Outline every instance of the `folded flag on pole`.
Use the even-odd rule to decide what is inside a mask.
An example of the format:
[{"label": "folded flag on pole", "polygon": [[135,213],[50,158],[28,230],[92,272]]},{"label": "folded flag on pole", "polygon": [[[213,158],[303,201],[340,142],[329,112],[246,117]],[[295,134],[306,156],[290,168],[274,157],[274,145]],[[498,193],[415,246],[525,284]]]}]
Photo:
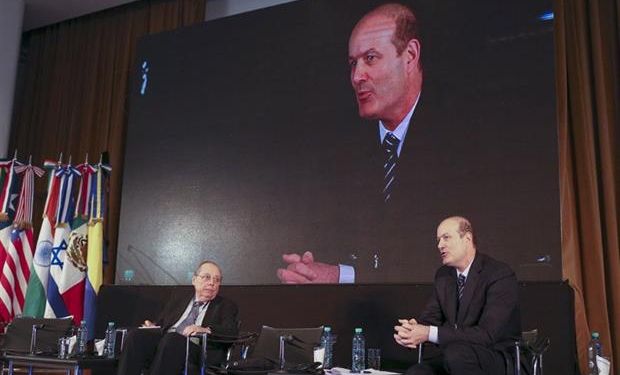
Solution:
[{"label": "folded flag on pole", "polygon": [[7,254],[10,241],[10,233],[12,222],[14,217],[17,194],[17,181],[16,174],[14,170],[15,159],[0,161],[0,270],[3,267]]},{"label": "folded flag on pole", "polygon": [[[69,313],[74,316],[75,323],[77,324],[84,319],[84,293],[87,265],[86,259],[88,244],[88,226],[89,214],[87,201],[90,194],[91,185],[90,183],[95,169],[87,161],[75,168],[76,175],[81,176],[80,182],[77,192],[77,199],[74,210],[71,214],[73,217],[70,236],[64,264],[61,275],[62,283],[60,286],[62,298]],[[89,330],[89,335],[94,334],[94,326],[93,330]]]},{"label": "folded flag on pole", "polygon": [[43,169],[29,165],[18,165],[14,167],[16,174],[22,175],[22,179],[18,205],[13,224],[13,228],[11,232],[11,239],[5,261],[0,278],[0,314],[5,321],[12,320],[16,315],[20,315],[24,306],[26,291],[29,279],[34,250],[32,224],[32,209],[34,189],[34,175],[41,177],[44,173]]},{"label": "folded flag on pole", "polygon": [[47,300],[46,295],[54,236],[54,228],[56,220],[57,198],[58,198],[60,183],[60,176],[56,175],[55,170],[60,167],[60,162],[49,161],[45,161],[44,166],[49,172],[47,195],[41,228],[39,234],[33,261],[30,272],[31,276],[28,282],[23,315],[40,318],[44,316],[45,309]]},{"label": "folded flag on pole", "polygon": [[[23,305],[23,314],[27,316],[52,318],[72,315],[75,323],[86,320],[89,330],[89,339],[93,339],[97,296],[103,281],[103,224],[105,212],[105,201],[106,181],[112,169],[101,162],[91,166],[87,161],[77,167],[46,161],[45,165],[50,171],[50,175],[41,229],[33,256],[31,216],[32,199],[21,201],[18,211],[30,212],[30,221],[27,214],[18,218],[19,225],[13,236],[13,244],[12,266],[0,267],[0,305],[3,301],[2,293],[5,283],[19,286],[13,289],[13,294],[7,292],[7,315],[16,315]],[[29,182],[42,171],[30,166],[22,168]],[[5,185],[5,179],[0,168],[0,187]],[[77,177],[81,177],[79,187],[74,189]],[[0,201],[7,194],[0,192]],[[32,189],[32,181],[26,184]],[[24,261],[19,257],[23,253]],[[29,253],[32,261],[27,258]],[[25,303],[23,296],[25,288]]]},{"label": "folded flag on pole", "polygon": [[[10,250],[12,225],[14,218],[17,204],[18,192],[18,180],[15,168],[18,164],[17,160],[14,157],[12,160],[0,162],[0,168],[2,175],[0,190],[0,269],[2,271]],[[4,296],[7,301],[0,301],[0,320],[8,323],[11,319],[11,315],[10,311],[12,311],[10,300]]]},{"label": "folded flag on pole", "polygon": [[106,178],[111,171],[110,167],[100,162],[95,168],[95,172],[90,181],[91,187],[88,201],[90,220],[88,227],[88,254],[87,261],[88,269],[85,289],[84,304],[84,319],[86,320],[90,339],[94,338],[96,311],[96,302],[98,293],[103,281],[103,224],[105,209],[105,184]]},{"label": "folded flag on pole", "polygon": [[82,268],[78,260],[72,254],[81,253],[84,247],[82,239],[73,236],[74,240],[70,241],[71,229],[71,222],[73,210],[73,191],[75,178],[80,176],[80,172],[70,164],[56,170],[56,174],[60,177],[60,181],[54,238],[51,254],[50,269],[50,275],[47,287],[47,303],[44,316],[51,318],[73,315],[74,321],[78,325],[83,315],[83,301],[85,268]]}]

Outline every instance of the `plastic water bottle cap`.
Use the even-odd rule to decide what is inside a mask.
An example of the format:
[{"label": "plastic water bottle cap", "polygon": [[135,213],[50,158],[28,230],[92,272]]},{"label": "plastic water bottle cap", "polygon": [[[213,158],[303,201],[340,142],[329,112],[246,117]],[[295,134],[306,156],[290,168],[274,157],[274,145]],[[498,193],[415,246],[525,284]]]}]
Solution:
[{"label": "plastic water bottle cap", "polygon": [[329,326],[324,326],[324,331],[327,332],[331,332],[331,327]]},{"label": "plastic water bottle cap", "polygon": [[362,328],[358,328],[360,327],[356,328],[355,329],[355,333],[362,333]]},{"label": "plastic water bottle cap", "polygon": [[593,339],[594,338],[599,338],[599,333],[597,331],[593,331],[591,335]]},{"label": "plastic water bottle cap", "polygon": [[114,322],[108,322],[108,327],[114,327]]}]

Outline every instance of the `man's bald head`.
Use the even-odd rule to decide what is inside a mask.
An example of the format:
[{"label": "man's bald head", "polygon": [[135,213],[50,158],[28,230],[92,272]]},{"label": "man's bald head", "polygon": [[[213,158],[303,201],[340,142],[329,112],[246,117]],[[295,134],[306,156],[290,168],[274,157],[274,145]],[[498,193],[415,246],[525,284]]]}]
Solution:
[{"label": "man's bald head", "polygon": [[388,3],[379,6],[366,13],[362,19],[358,22],[353,31],[362,25],[367,20],[375,16],[382,16],[393,20],[395,24],[395,30],[392,37],[392,41],[399,55],[404,51],[409,41],[413,39],[419,39],[417,25],[417,20],[413,11],[406,5],[398,3]]}]

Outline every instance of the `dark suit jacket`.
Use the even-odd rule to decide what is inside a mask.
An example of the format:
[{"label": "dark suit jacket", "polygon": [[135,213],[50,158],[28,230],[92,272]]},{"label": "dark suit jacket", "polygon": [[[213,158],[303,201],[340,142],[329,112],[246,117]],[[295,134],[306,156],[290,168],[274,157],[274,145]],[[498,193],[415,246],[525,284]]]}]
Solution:
[{"label": "dark suit jacket", "polygon": [[[230,300],[217,295],[210,303],[203,319],[201,326],[206,327],[210,327],[214,335],[234,336],[238,334],[238,308],[236,304]],[[173,295],[164,308],[155,322],[161,326],[164,331],[167,331],[173,324],[177,322],[187,307],[190,301],[194,296],[194,292],[177,294]]]},{"label": "dark suit jacket", "polygon": [[331,153],[331,159],[319,164],[328,171],[329,181],[334,185],[320,186],[316,190],[328,191],[331,201],[319,202],[311,200],[322,193],[309,194],[309,210],[321,208],[316,216],[331,219],[316,229],[314,237],[325,239],[324,244],[310,245],[309,249],[326,249],[315,254],[318,260],[329,263],[339,263],[355,266],[356,282],[419,282],[431,280],[438,260],[435,238],[436,225],[444,218],[457,214],[467,215],[466,205],[469,200],[462,196],[452,181],[462,180],[463,169],[459,161],[444,148],[451,143],[441,139],[447,137],[449,124],[438,119],[437,113],[430,113],[428,103],[436,100],[430,90],[424,90],[411,119],[396,167],[391,199],[387,203],[383,201],[384,152],[380,141],[377,120],[358,121],[354,130],[338,138],[340,149]]},{"label": "dark suit jacket", "polygon": [[[238,336],[238,306],[232,301],[218,295],[210,302],[201,325],[203,327],[210,327],[212,331],[212,336],[216,338],[219,336]],[[181,316],[194,296],[194,292],[187,293],[173,294],[155,322],[162,327],[163,332],[165,332],[178,321]],[[217,343],[212,340],[208,340],[208,353],[211,363],[219,363],[225,359],[225,353],[229,345],[225,344]]]},{"label": "dark suit jacket", "polygon": [[481,253],[477,253],[469,272],[457,316],[457,294],[456,271],[453,267],[443,266],[436,272],[433,296],[419,317],[418,322],[429,325],[434,325],[438,327],[439,346],[444,347],[454,342],[461,341],[496,349],[503,350],[514,344],[521,334],[521,323],[518,296],[518,284],[514,273],[509,266]]}]

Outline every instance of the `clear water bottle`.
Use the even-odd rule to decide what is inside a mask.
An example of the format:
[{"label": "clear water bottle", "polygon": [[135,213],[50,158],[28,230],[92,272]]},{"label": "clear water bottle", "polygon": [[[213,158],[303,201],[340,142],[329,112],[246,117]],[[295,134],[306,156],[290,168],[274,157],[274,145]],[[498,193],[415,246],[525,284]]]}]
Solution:
[{"label": "clear water bottle", "polygon": [[598,369],[596,356],[602,356],[602,349],[601,344],[599,338],[599,333],[595,331],[591,333],[591,339],[588,345],[588,375],[598,375]]},{"label": "clear water bottle", "polygon": [[325,326],[321,339],[320,344],[324,351],[323,368],[328,369],[332,367],[333,349],[333,342],[331,330],[331,326]]},{"label": "clear water bottle", "polygon": [[77,354],[81,354],[82,355],[86,353],[87,351],[88,334],[88,330],[86,326],[86,321],[82,320],[79,327],[78,327],[76,340],[77,339],[76,345],[77,347]]},{"label": "clear water bottle", "polygon": [[363,335],[362,328],[355,328],[354,334],[352,342],[352,358],[351,373],[359,373],[363,371],[365,367],[365,339]]},{"label": "clear water bottle", "polygon": [[115,324],[114,322],[108,322],[108,326],[105,333],[104,353],[104,357],[109,358],[114,358],[115,356],[116,333]]}]

